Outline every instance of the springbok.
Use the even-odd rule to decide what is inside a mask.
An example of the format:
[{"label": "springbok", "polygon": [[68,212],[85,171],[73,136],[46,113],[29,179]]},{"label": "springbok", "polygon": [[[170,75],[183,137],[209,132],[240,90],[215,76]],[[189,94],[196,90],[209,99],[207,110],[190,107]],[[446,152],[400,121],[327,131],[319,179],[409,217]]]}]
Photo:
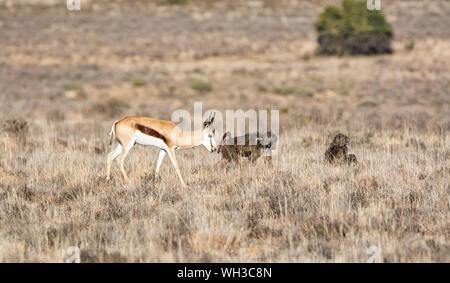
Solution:
[{"label": "springbok", "polygon": [[159,120],[146,117],[128,117],[114,122],[110,134],[110,145],[114,135],[119,143],[113,151],[108,154],[107,161],[107,174],[106,179],[109,180],[110,176],[110,172],[111,162],[118,157],[117,163],[125,180],[129,181],[128,177],[123,166],[123,162],[127,154],[136,143],[142,145],[150,145],[160,148],[160,151],[156,166],[155,176],[157,176],[162,162],[167,153],[183,186],[186,186],[179,169],[175,154],[175,150],[195,147],[201,145],[205,146],[211,153],[217,150],[216,142],[214,137],[215,129],[211,126],[214,120],[215,113],[209,116],[209,118],[204,121],[202,129],[195,131],[184,131],[178,127],[171,121]]}]

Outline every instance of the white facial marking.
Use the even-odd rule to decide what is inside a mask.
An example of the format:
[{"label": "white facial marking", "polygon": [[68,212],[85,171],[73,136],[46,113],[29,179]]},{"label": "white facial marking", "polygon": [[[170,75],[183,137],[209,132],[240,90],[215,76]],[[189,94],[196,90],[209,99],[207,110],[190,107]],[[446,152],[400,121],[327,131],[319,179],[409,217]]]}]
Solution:
[{"label": "white facial marking", "polygon": [[203,134],[203,139],[202,143],[209,152],[213,152],[217,149],[216,142],[214,136],[214,131],[213,131],[208,127],[204,129]]}]

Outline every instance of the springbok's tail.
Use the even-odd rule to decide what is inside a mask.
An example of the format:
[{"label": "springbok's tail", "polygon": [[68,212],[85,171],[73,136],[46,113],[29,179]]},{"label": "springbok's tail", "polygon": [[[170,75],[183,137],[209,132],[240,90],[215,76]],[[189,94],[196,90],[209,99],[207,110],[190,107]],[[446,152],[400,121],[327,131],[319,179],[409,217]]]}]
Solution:
[{"label": "springbok's tail", "polygon": [[115,120],[117,121],[114,121],[112,128],[109,134],[110,138],[110,145],[112,144],[113,136],[115,137],[115,129],[116,123],[120,120]]}]

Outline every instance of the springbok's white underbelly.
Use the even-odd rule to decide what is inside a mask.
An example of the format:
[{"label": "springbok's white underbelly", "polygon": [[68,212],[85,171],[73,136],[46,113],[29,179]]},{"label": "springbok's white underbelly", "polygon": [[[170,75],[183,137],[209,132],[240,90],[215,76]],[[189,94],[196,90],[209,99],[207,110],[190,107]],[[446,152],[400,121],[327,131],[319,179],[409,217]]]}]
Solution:
[{"label": "springbok's white underbelly", "polygon": [[165,149],[165,144],[163,140],[158,138],[157,138],[144,134],[138,130],[137,130],[135,134],[136,142],[137,144],[144,145],[148,145],[157,147],[161,149]]}]

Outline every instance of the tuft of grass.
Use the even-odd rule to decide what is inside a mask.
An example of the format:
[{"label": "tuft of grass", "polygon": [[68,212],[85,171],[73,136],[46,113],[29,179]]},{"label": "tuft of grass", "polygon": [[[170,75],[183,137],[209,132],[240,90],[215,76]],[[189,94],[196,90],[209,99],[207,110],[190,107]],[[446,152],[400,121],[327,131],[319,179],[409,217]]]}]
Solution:
[{"label": "tuft of grass", "polygon": [[281,95],[289,95],[294,94],[300,96],[308,97],[312,97],[314,94],[314,92],[312,90],[304,88],[297,87],[297,86],[288,85],[286,86],[280,86],[276,87],[273,89],[273,93]]},{"label": "tuft of grass", "polygon": [[258,91],[263,93],[268,91],[267,87],[265,85],[259,84],[258,83],[257,88]]},{"label": "tuft of grass", "polygon": [[306,97],[313,97],[314,95],[314,91],[311,90],[306,88],[299,88],[296,93],[296,95]]},{"label": "tuft of grass", "polygon": [[173,5],[186,5],[188,2],[188,0],[166,0],[167,3]]},{"label": "tuft of grass", "polygon": [[407,51],[411,51],[413,50],[415,46],[415,42],[413,41],[411,41],[406,44],[405,45],[405,50]]},{"label": "tuft of grass", "polygon": [[132,85],[135,87],[139,87],[144,86],[148,83],[143,79],[135,79],[132,81]]},{"label": "tuft of grass", "polygon": [[106,103],[107,107],[109,107],[115,109],[119,109],[128,108],[129,106],[127,102],[121,99],[116,97],[111,97],[113,98],[109,98]]},{"label": "tuft of grass", "polygon": [[191,81],[191,88],[197,91],[202,92],[208,92],[212,91],[213,88],[211,83],[204,81],[196,79]]},{"label": "tuft of grass", "polygon": [[64,84],[63,85],[63,89],[66,91],[77,91],[81,89],[81,84],[77,82],[68,82]]},{"label": "tuft of grass", "polygon": [[284,95],[288,95],[296,93],[298,89],[296,86],[278,86],[273,89],[273,91],[275,94]]},{"label": "tuft of grass", "polygon": [[65,113],[62,111],[58,109],[53,109],[55,110],[48,111],[46,116],[47,120],[47,121],[52,122],[60,122],[64,121],[65,117]]},{"label": "tuft of grass", "polygon": [[347,85],[349,84],[342,83],[339,87],[338,92],[340,94],[344,96],[350,95],[349,94],[351,90],[351,86]]},{"label": "tuft of grass", "polygon": [[239,97],[241,101],[245,102],[248,101],[248,96],[244,93],[240,93]]},{"label": "tuft of grass", "polygon": [[378,103],[374,101],[370,100],[366,100],[358,104],[359,107],[366,107],[370,108],[378,106]]},{"label": "tuft of grass", "polygon": [[172,85],[170,87],[169,85],[168,92],[171,94],[175,94],[176,90],[176,87]]},{"label": "tuft of grass", "polygon": [[122,114],[125,109],[129,107],[129,104],[125,101],[117,97],[112,97],[110,98],[104,102],[98,103],[93,106],[92,105],[91,111],[106,115],[106,116],[111,117],[115,117]]}]

